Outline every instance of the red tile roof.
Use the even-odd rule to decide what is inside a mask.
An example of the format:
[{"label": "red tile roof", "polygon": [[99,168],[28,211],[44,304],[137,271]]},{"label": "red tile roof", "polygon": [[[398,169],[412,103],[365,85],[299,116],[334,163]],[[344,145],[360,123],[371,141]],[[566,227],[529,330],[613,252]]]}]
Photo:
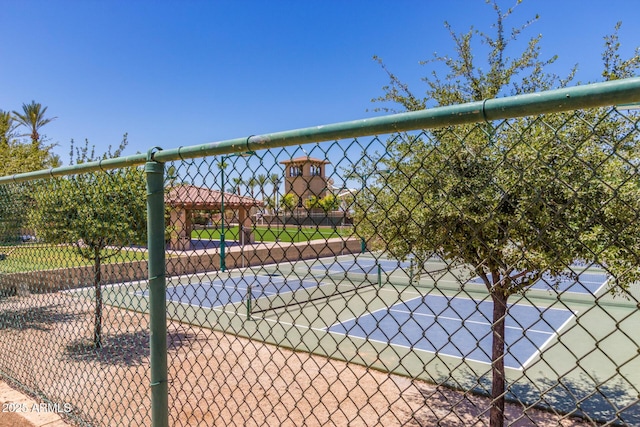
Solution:
[{"label": "red tile roof", "polygon": [[[219,209],[221,205],[221,192],[203,187],[183,184],[169,189],[165,194],[165,202],[171,206],[192,209]],[[225,192],[224,197],[224,203],[225,207],[234,208],[242,207],[249,208],[256,206],[263,206],[264,202],[250,197],[240,196]]]}]

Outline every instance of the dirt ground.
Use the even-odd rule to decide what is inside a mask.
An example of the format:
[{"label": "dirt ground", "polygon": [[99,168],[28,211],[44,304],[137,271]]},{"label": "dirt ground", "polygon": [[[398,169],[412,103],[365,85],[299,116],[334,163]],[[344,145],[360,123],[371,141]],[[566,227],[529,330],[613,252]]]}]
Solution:
[{"label": "dirt ground", "polygon": [[35,425],[27,420],[22,416],[18,414],[14,413],[2,413],[0,416],[0,427],[35,427]]},{"label": "dirt ground", "polygon": [[[169,409],[170,425],[179,426],[205,425],[210,426],[301,426],[349,425],[354,426],[481,426],[488,425],[489,399],[303,352],[296,352],[267,344],[177,322],[168,324],[169,340]],[[82,421],[94,425],[151,425],[150,399],[148,318],[145,314],[108,307],[104,309],[103,349],[95,350],[91,344],[94,309],[88,301],[65,294],[49,294],[0,300],[0,370],[8,376],[16,379],[34,395],[46,396],[60,405],[60,415],[68,422]],[[507,409],[508,426],[572,426],[593,425],[560,415],[512,404]]]},{"label": "dirt ground", "polygon": [[46,404],[42,405],[36,402],[28,396],[10,387],[7,383],[0,381],[0,427],[69,427],[56,412],[47,410],[50,408]]},{"label": "dirt ground", "polygon": [[4,414],[0,416],[0,427],[35,427],[35,425],[31,423],[19,415],[15,414]]}]

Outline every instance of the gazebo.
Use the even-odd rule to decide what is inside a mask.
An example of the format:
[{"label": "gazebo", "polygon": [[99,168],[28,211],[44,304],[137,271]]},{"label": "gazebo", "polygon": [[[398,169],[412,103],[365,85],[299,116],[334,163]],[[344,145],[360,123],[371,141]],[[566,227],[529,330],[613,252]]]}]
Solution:
[{"label": "gazebo", "polygon": [[[222,192],[188,184],[181,184],[170,188],[165,195],[165,202],[170,208],[170,224],[175,227],[175,233],[172,233],[170,244],[171,249],[178,250],[191,250],[192,210],[221,210],[223,201]],[[244,243],[253,243],[250,209],[254,207],[264,206],[264,202],[250,197],[241,196],[224,192],[224,208],[238,211],[238,221],[241,226],[240,241]]]}]

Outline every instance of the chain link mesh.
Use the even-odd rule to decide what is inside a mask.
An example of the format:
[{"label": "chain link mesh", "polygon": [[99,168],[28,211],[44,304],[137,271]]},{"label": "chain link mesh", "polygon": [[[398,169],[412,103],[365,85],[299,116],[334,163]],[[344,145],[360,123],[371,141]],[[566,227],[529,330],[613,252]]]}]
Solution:
[{"label": "chain link mesh", "polygon": [[[313,144],[171,162],[165,165],[165,195],[169,405],[170,425],[443,425],[450,426],[487,425],[496,410],[507,426],[640,425],[640,357],[638,268],[640,264],[638,114],[607,108]],[[144,170],[134,167],[0,186],[0,372],[6,381],[60,410],[69,422],[81,425],[151,425],[145,185]]]}]

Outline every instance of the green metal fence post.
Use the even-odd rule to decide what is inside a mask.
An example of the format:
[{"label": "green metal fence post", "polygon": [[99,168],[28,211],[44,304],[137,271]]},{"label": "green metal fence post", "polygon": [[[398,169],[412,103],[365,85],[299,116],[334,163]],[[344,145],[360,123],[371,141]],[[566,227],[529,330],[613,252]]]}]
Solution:
[{"label": "green metal fence post", "polygon": [[151,413],[152,427],[168,427],[168,396],[166,304],[165,249],[164,194],[164,163],[153,162],[153,150],[150,149],[145,166],[145,171],[147,179],[147,213],[149,296],[150,346]]},{"label": "green metal fence post", "polygon": [[226,166],[224,163],[225,158],[223,155],[221,162],[221,202],[221,206],[220,210],[221,214],[221,221],[220,244],[220,271],[225,273],[226,269],[225,250],[226,245],[225,224],[225,211],[224,204],[225,182],[224,171]]}]

